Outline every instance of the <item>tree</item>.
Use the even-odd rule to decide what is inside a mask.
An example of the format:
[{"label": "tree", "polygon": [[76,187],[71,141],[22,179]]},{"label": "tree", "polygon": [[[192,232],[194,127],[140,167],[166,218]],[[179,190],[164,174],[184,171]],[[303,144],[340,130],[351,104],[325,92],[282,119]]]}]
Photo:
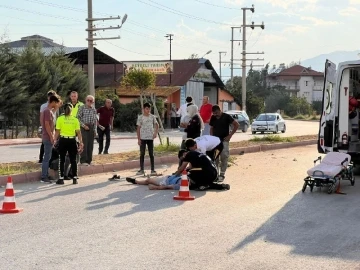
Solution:
[{"label": "tree", "polygon": [[268,112],[275,112],[278,110],[286,110],[288,105],[290,101],[290,95],[285,91],[286,87],[284,86],[275,86],[270,89],[269,88],[270,93],[265,99],[265,111]]},{"label": "tree", "polygon": [[123,77],[122,82],[121,81],[122,86],[127,87],[131,90],[135,89],[140,91],[140,95],[141,109],[143,106],[143,100],[144,92],[148,89],[155,86],[156,75],[153,73],[147,70],[143,69],[133,69],[135,70],[130,71]]}]

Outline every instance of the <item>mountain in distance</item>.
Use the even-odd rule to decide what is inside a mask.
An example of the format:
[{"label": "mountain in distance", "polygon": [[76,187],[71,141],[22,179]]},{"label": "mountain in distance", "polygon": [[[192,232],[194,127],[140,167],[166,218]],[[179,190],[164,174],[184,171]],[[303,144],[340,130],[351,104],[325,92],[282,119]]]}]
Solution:
[{"label": "mountain in distance", "polygon": [[318,56],[305,60],[301,61],[301,65],[305,67],[310,67],[314,70],[317,71],[324,72],[325,63],[326,59],[327,59],[336,64],[337,65],[341,62],[355,60],[360,60],[358,53],[360,53],[360,50],[356,51],[337,51],[326,54],[322,54]]}]

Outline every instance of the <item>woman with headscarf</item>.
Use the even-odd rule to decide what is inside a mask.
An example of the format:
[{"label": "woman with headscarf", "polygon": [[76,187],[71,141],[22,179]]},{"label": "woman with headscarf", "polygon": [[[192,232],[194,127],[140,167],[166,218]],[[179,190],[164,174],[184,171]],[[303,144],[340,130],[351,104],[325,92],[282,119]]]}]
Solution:
[{"label": "woman with headscarf", "polygon": [[190,119],[186,128],[185,127],[185,131],[187,134],[187,138],[192,138],[194,139],[201,136],[201,132],[204,128],[204,124],[202,119],[199,113],[198,108],[196,105],[191,105],[187,107],[187,113]]}]

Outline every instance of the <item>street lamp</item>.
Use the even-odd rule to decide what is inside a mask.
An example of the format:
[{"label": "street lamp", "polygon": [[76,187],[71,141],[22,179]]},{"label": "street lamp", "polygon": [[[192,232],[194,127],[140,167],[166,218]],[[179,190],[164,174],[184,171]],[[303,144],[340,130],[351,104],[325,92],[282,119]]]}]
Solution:
[{"label": "street lamp", "polygon": [[203,57],[211,53],[212,51],[213,50],[209,50],[206,54],[203,54],[205,55],[200,58],[205,58]]}]

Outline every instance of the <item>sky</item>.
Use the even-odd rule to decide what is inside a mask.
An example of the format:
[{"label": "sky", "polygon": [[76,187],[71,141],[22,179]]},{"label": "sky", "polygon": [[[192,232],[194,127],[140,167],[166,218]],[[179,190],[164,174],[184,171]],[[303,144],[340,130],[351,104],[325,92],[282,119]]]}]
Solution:
[{"label": "sky", "polygon": [[[93,18],[114,17],[128,15],[128,19],[119,30],[99,31],[97,37],[120,37],[120,39],[96,41],[96,47],[119,61],[138,60],[169,60],[169,42],[164,35],[173,33],[172,50],[172,59],[188,59],[192,53],[208,58],[219,73],[219,52],[223,50],[222,61],[229,62],[231,53],[231,26],[241,26],[243,21],[241,8],[255,6],[255,12],[247,11],[246,16],[247,25],[253,22],[258,25],[264,22],[265,28],[246,29],[247,52],[264,52],[264,55],[248,55],[248,58],[264,58],[264,61],[255,61],[254,65],[289,63],[293,61],[301,61],[318,55],[335,51],[346,51],[359,50],[360,37],[357,27],[360,14],[360,0],[189,0],[93,0]],[[0,25],[3,34],[12,41],[18,40],[22,37],[37,34],[50,38],[55,42],[70,47],[87,47],[87,25],[87,0],[1,0],[0,5]],[[121,20],[95,22],[97,27],[107,27],[121,24]],[[234,59],[241,59],[241,44],[237,40],[234,44]],[[229,79],[230,72],[228,62],[221,65],[223,80]],[[234,39],[240,40],[243,36],[239,29],[234,29]],[[234,69],[234,75],[241,75],[241,69]],[[240,67],[241,61],[234,61],[234,67]],[[210,50],[210,54],[203,56]]]}]

